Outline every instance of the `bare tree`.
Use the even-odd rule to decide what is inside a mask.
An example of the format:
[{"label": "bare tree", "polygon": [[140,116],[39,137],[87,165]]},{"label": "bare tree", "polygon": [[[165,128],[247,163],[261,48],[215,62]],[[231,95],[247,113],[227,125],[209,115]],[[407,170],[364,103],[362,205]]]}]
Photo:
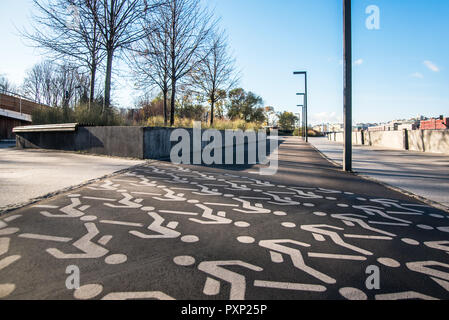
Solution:
[{"label": "bare tree", "polygon": [[155,14],[158,16],[155,27],[168,37],[169,59],[169,70],[171,94],[170,105],[170,125],[174,126],[175,114],[175,106],[177,86],[177,82],[191,72],[208,55],[207,48],[207,40],[216,24],[211,13],[201,5],[201,0],[167,0],[165,5],[159,6]]},{"label": "bare tree", "polygon": [[7,76],[0,75],[0,93],[6,94],[10,92],[16,91],[16,87],[5,77]]},{"label": "bare tree", "polygon": [[33,0],[37,12],[33,17],[33,21],[32,32],[23,31],[22,35],[31,41],[37,47],[45,49],[56,60],[64,59],[65,60],[69,59],[71,63],[85,67],[89,70],[90,78],[90,90],[89,101],[93,101],[95,97],[95,88],[97,71],[104,57],[100,49],[100,34],[98,25],[94,13],[99,10],[98,0]]},{"label": "bare tree", "polygon": [[170,61],[169,57],[170,53],[169,40],[169,36],[166,28],[154,28],[153,25],[163,25],[162,17],[155,10],[146,15],[143,27],[145,31],[145,36],[142,40],[137,42],[133,47],[132,54],[128,60],[131,68],[134,72],[136,76],[138,86],[145,89],[155,87],[162,91],[163,99],[164,124],[167,125],[168,121],[168,96],[170,88],[170,76],[169,71]]},{"label": "bare tree", "polygon": [[129,49],[132,44],[145,36],[145,31],[141,27],[141,21],[147,12],[159,6],[159,2],[150,0],[98,0],[98,6],[94,7],[97,1],[93,0],[84,0],[94,17],[96,24],[101,35],[100,42],[106,56],[106,72],[105,81],[104,104],[106,107],[110,107],[113,60],[116,52],[125,49]]},{"label": "bare tree", "polygon": [[80,74],[75,66],[67,64],[59,66],[54,64],[49,61],[45,61],[36,65],[28,71],[23,86],[23,90],[24,94],[30,96],[37,102],[41,104],[45,104],[51,106],[63,107],[67,108],[74,104],[73,102],[83,91],[87,91],[87,82],[85,78],[82,74]]},{"label": "bare tree", "polygon": [[213,125],[215,112],[214,107],[216,103],[226,98],[226,93],[231,88],[236,85],[238,78],[235,72],[235,59],[228,54],[227,43],[224,33],[219,34],[214,34],[211,40],[210,54],[204,59],[202,59],[197,69],[192,71],[191,76],[194,84],[199,88],[201,93],[207,98],[210,105],[210,124]]}]

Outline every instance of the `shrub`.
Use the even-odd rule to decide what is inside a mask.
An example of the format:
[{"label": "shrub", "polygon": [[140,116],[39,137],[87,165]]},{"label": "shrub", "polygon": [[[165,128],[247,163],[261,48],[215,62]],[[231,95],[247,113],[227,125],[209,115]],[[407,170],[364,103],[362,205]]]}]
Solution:
[{"label": "shrub", "polygon": [[114,108],[107,108],[103,111],[103,106],[99,104],[93,103],[89,106],[88,104],[81,104],[72,109],[73,108],[53,107],[43,107],[33,110],[32,114],[33,124],[38,125],[68,123],[78,123],[87,125],[104,126],[110,126],[123,125],[124,121]]}]

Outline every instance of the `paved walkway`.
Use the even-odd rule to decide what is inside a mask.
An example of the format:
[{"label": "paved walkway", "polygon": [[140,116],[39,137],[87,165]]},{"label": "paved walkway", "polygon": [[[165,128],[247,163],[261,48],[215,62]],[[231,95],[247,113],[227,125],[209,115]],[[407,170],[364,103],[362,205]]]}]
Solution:
[{"label": "paved walkway", "polygon": [[[444,155],[383,149],[370,147],[354,146],[353,151],[353,167],[354,171],[361,174],[427,199],[441,204],[449,208],[449,155]],[[313,145],[328,158],[341,165],[343,153],[343,144],[328,141],[327,138],[312,138],[308,141]]]},{"label": "paved walkway", "polygon": [[0,212],[12,206],[23,203],[26,203],[33,199],[93,180],[144,162],[124,159],[95,156],[68,153],[33,150],[0,149]]},{"label": "paved walkway", "polygon": [[[234,167],[225,169],[154,162],[5,215],[0,220],[0,299],[23,299],[245,299],[449,299],[449,219],[447,214],[380,185],[343,172],[333,167],[310,146],[288,137],[280,147],[280,169],[276,176],[261,176],[249,173],[258,168]],[[65,287],[68,278],[79,268],[81,288],[75,289]]]}]

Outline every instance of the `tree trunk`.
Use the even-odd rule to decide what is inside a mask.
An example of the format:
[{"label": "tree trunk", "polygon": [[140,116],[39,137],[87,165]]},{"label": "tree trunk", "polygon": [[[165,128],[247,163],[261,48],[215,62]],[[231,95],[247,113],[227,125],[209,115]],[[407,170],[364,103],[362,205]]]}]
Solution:
[{"label": "tree trunk", "polygon": [[92,64],[91,71],[90,87],[90,91],[89,102],[92,103],[93,103],[95,98],[95,90],[96,72],[97,66],[95,62]]},{"label": "tree trunk", "polygon": [[174,126],[175,120],[175,106],[176,88],[176,79],[172,78],[172,86],[171,101],[170,120],[170,126]]},{"label": "tree trunk", "polygon": [[108,49],[107,58],[106,74],[105,85],[104,107],[108,108],[110,106],[111,100],[111,91],[112,71],[113,51],[112,49]]},{"label": "tree trunk", "polygon": [[165,89],[164,87],[163,96],[163,103],[164,121],[164,126],[167,126],[168,122],[167,107],[167,101],[168,89]]},{"label": "tree trunk", "polygon": [[211,113],[210,118],[211,116],[210,125],[213,126],[214,122],[214,111],[215,99],[213,98],[211,98]]}]

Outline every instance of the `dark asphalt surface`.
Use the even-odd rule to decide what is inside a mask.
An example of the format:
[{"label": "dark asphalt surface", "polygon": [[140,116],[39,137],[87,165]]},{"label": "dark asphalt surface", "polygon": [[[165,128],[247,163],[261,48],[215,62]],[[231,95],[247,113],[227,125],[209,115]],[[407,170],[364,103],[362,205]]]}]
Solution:
[{"label": "dark asphalt surface", "polygon": [[[253,173],[258,167],[212,168],[153,162],[129,172],[10,213],[0,218],[0,298],[7,299],[210,299],[273,299],[277,300],[320,299],[449,299],[449,215],[378,184],[341,171],[334,167],[310,146],[293,138],[285,138],[280,148],[280,168],[276,176],[261,176]],[[78,266],[80,273],[81,287],[77,290],[66,289],[67,266]],[[380,288],[370,290],[366,285],[370,266],[378,267]]]}]

